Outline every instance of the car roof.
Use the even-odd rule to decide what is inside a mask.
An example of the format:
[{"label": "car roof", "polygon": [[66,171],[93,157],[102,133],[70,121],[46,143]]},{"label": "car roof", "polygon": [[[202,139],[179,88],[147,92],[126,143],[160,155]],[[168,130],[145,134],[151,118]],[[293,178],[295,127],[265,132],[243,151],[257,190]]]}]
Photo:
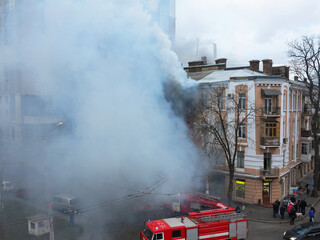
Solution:
[{"label": "car roof", "polygon": [[311,226],[319,226],[320,224],[320,222],[308,222],[304,223],[297,226],[300,226],[304,228],[307,228]]}]

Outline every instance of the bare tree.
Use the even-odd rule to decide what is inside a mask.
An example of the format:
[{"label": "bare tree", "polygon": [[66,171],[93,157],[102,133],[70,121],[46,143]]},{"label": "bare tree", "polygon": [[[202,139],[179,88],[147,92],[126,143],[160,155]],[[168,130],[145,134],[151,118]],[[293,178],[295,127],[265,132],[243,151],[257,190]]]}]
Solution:
[{"label": "bare tree", "polygon": [[227,197],[229,202],[232,200],[232,196],[236,157],[239,149],[239,143],[242,141],[248,141],[246,131],[252,122],[252,118],[255,112],[254,104],[248,102],[246,97],[248,91],[247,87],[242,85],[236,88],[236,94],[230,94],[226,95],[226,86],[218,85],[209,85],[207,86],[200,86],[198,102],[195,115],[196,129],[196,134],[204,150],[209,157],[215,157],[217,151],[221,153],[222,151],[229,173],[229,181]]},{"label": "bare tree", "polygon": [[291,60],[291,64],[294,72],[298,77],[304,83],[306,87],[306,93],[309,99],[311,106],[314,111],[312,117],[312,124],[311,122],[313,140],[314,142],[315,157],[314,180],[314,186],[312,194],[314,197],[318,196],[319,184],[320,157],[319,154],[319,119],[320,101],[319,97],[320,93],[319,83],[320,77],[320,35],[315,36],[304,36],[299,40],[292,41],[289,45],[289,49],[288,54]]}]

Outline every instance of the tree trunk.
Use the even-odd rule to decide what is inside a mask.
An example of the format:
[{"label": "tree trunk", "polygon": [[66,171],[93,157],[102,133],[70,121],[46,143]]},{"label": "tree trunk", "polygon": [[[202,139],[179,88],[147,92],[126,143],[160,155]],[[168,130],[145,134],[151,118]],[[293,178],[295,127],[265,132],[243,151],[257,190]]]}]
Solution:
[{"label": "tree trunk", "polygon": [[227,196],[228,198],[228,203],[229,205],[232,201],[233,186],[234,174],[234,166],[230,165],[232,166],[229,166],[229,184]]}]

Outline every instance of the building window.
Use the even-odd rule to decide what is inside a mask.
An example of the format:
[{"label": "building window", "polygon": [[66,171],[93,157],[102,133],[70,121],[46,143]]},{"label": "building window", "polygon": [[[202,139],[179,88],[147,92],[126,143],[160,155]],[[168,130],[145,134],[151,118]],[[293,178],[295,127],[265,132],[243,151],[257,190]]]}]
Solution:
[{"label": "building window", "polygon": [[265,113],[267,114],[271,114],[272,112],[272,99],[270,98],[265,98]]},{"label": "building window", "polygon": [[245,138],[246,133],[245,135],[246,130],[245,123],[240,123],[239,127],[238,128],[238,137],[241,138]]},{"label": "building window", "polygon": [[218,109],[223,109],[224,102],[223,101],[223,95],[222,94],[218,94],[217,99],[217,103]]},{"label": "building window", "polygon": [[268,137],[273,137],[277,136],[276,132],[277,134],[276,128],[277,130],[277,123],[266,123],[265,126],[266,126],[265,129],[265,136]]},{"label": "building window", "polygon": [[223,127],[221,121],[217,121],[219,122],[216,122],[216,129],[218,135],[219,133],[219,136],[223,136]]},{"label": "building window", "polygon": [[271,163],[272,165],[271,159],[272,155],[271,157],[271,153],[264,153],[264,170],[270,172],[271,170]]},{"label": "building window", "polygon": [[293,94],[293,97],[292,102],[293,102],[292,106],[292,110],[295,110],[296,106],[296,100],[295,102],[296,98],[295,100],[295,94]]},{"label": "building window", "polygon": [[286,111],[286,95],[284,92],[283,97],[283,110]]},{"label": "building window", "polygon": [[237,154],[237,167],[240,168],[244,168],[244,152],[242,151],[238,151]]},{"label": "building window", "polygon": [[308,144],[306,143],[302,143],[301,154],[308,154],[309,150],[308,152]]},{"label": "building window", "polygon": [[238,105],[239,110],[245,110],[246,106],[246,94],[244,93],[239,93],[239,107]]},{"label": "building window", "polygon": [[30,224],[31,228],[31,229],[35,229],[35,223],[31,222],[31,226]]},{"label": "building window", "polygon": [[238,198],[245,198],[245,180],[236,180],[235,183],[235,196]]},{"label": "building window", "polygon": [[286,177],[282,178],[282,196],[285,196],[286,194],[286,178],[284,178]]}]

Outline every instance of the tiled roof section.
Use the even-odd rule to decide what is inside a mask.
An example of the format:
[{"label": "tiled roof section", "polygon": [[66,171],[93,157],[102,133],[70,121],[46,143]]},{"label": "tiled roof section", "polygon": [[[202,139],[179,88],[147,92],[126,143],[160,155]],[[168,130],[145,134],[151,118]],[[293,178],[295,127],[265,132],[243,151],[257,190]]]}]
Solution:
[{"label": "tiled roof section", "polygon": [[[206,76],[205,76],[198,81],[200,83],[209,83],[226,81],[234,79],[234,80],[239,79],[246,79],[254,77],[269,77],[267,75],[259,72],[255,72],[248,69],[234,69],[230,70],[217,70]],[[194,79],[191,75],[190,78]],[[269,76],[270,77],[275,77],[273,76]]]}]

